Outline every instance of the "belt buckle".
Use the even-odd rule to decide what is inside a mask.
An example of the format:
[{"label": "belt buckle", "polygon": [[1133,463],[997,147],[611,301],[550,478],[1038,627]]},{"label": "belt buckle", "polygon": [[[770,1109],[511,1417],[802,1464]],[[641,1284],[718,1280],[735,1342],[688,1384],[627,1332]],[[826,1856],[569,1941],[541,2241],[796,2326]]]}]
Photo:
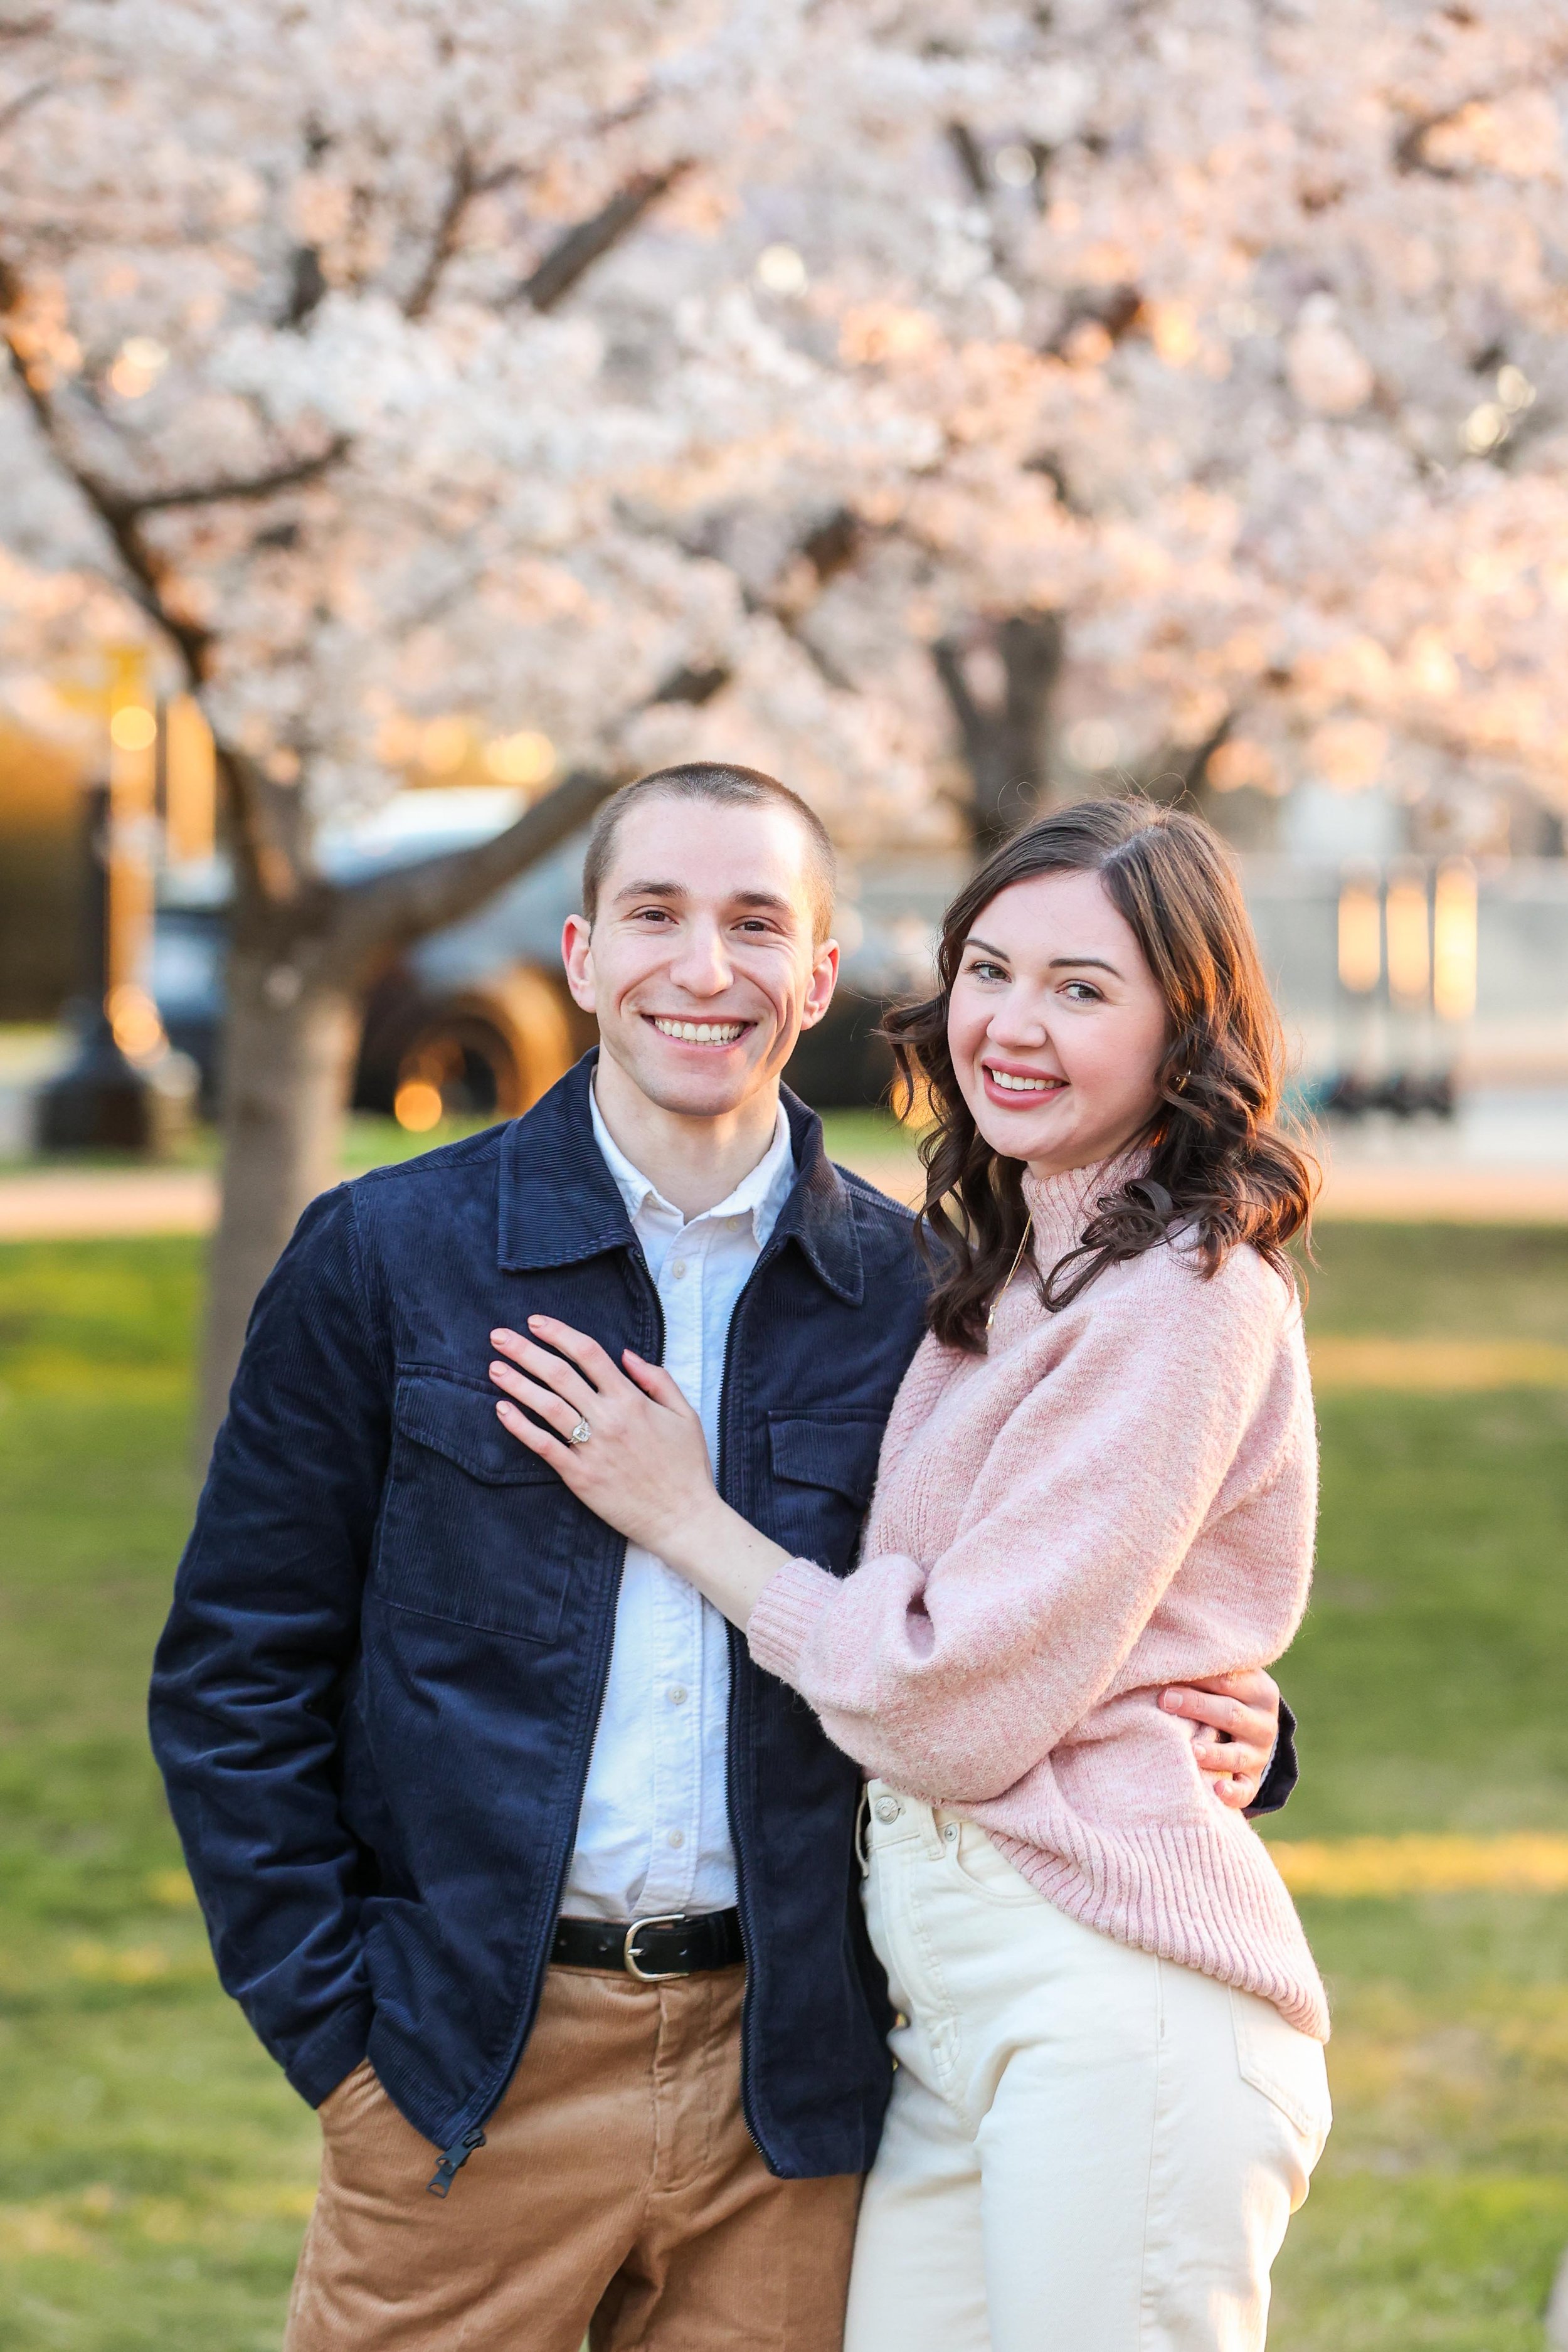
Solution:
[{"label": "belt buckle", "polygon": [[643,1928],[682,1925],[686,1915],[655,1915],[636,1920],[627,1927],[623,1946],[623,1964],[626,1973],[641,1981],[654,1983],[682,1979],[692,1973],[689,1969],[667,1971],[647,1971],[640,1966],[634,1950],[635,1938]]}]

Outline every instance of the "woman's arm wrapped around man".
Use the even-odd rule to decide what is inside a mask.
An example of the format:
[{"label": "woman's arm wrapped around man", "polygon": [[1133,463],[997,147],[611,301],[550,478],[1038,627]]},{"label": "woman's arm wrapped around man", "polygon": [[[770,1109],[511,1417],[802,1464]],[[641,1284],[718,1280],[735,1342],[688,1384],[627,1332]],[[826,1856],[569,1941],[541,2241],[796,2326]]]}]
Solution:
[{"label": "woman's arm wrapped around man", "polygon": [[[1244,1248],[1206,1281],[1181,1247],[1166,1245],[1109,1273],[1058,1318],[1028,1301],[1043,1334],[1042,1375],[1021,1397],[1004,1395],[1005,1362],[984,1361],[969,1374],[960,1411],[983,1415],[990,1396],[997,1425],[969,1492],[970,1458],[940,1410],[879,1493],[861,1567],[842,1582],[804,1559],[782,1565],[762,1591],[747,1627],[753,1657],[802,1692],[836,1740],[871,1771],[915,1792],[976,1803],[1001,1794],[1063,1739],[1096,1703],[1118,1691],[1272,1660],[1288,1643],[1304,1609],[1310,1578],[1315,1467],[1310,1402],[1299,1307],[1285,1280]],[[899,1538],[913,1528],[943,1538],[924,1566]]]}]

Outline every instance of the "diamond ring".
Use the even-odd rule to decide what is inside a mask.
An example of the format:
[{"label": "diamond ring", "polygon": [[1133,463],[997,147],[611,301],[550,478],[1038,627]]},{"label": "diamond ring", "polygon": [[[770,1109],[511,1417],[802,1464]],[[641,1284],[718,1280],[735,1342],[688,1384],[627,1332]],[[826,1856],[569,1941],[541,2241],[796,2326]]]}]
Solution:
[{"label": "diamond ring", "polygon": [[590,1425],[586,1418],[580,1415],[569,1434],[567,1442],[574,1447],[582,1447],[589,1442],[592,1433]]}]

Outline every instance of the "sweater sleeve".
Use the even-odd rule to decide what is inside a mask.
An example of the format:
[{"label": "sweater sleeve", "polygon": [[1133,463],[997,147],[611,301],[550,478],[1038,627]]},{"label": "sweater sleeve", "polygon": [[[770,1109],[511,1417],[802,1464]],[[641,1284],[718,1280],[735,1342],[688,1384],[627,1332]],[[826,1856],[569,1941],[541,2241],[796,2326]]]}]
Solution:
[{"label": "sweater sleeve", "polygon": [[996,1797],[1033,1768],[1105,1693],[1222,1496],[1228,1505],[1237,1454],[1277,1371],[1287,1294],[1259,1261],[1228,1265],[1209,1282],[1169,1251],[1144,1276],[1095,1302],[1060,1361],[1022,1398],[998,1433],[957,1537],[928,1567],[895,1551],[871,1557],[842,1582],[803,1559],[784,1564],[760,1595],[747,1632],[755,1662],[800,1690],[836,1742],[868,1769],[918,1793],[977,1803]]}]

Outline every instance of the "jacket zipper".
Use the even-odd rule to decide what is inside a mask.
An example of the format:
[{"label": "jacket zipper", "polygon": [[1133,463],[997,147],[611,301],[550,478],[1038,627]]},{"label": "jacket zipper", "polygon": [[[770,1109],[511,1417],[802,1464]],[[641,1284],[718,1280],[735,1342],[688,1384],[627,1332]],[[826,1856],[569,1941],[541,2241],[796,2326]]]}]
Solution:
[{"label": "jacket zipper", "polygon": [[[726,1749],[726,1809],[736,1874],[737,1905],[747,1977],[742,1998],[742,2108],[746,2128],[760,2154],[772,2168],[767,2148],[753,2110],[753,2079],[757,2063],[755,1997],[750,1964],[754,1940],[743,1843],[736,1814],[732,1758],[738,1737],[739,1694],[746,1653],[743,1634],[731,1623],[727,1626],[731,1665],[731,1683]],[[718,1412],[719,1458],[715,1465],[715,1486],[727,1502],[724,1481],[728,1452],[727,1412],[732,1367],[743,1310],[752,1290],[783,1246],[771,1236],[737,1298],[727,1332]]]},{"label": "jacket zipper", "polygon": [[427,2192],[443,2199],[447,2195],[455,2177],[475,2149],[486,2144],[486,2133],[477,2125],[464,2134],[461,2138],[441,2153],[434,2174],[427,2185]]},{"label": "jacket zipper", "polygon": [[[576,1788],[572,1832],[559,1871],[551,1916],[559,1918],[560,1906],[574,1849],[575,1831],[595,1745],[606,1698],[610,1658],[613,1648],[616,1610],[613,1605],[607,1618],[607,1630],[595,1663],[599,1690],[593,1727]],[[486,2133],[477,2124],[440,2155],[434,2174],[426,2188],[429,2193],[445,2199],[455,2177],[475,2149],[486,2144]],[[630,1249],[647,1283],[653,1307],[656,1360],[662,1361],[666,1336],[662,1307],[641,1247],[634,1234]],[[521,2007],[502,2084],[510,2082],[521,2057],[527,2030],[522,2019],[531,2005],[532,1985],[530,1998]],[[626,1546],[623,1539],[616,1592],[624,1569]],[[550,1965],[547,1946],[544,1967]]]}]

